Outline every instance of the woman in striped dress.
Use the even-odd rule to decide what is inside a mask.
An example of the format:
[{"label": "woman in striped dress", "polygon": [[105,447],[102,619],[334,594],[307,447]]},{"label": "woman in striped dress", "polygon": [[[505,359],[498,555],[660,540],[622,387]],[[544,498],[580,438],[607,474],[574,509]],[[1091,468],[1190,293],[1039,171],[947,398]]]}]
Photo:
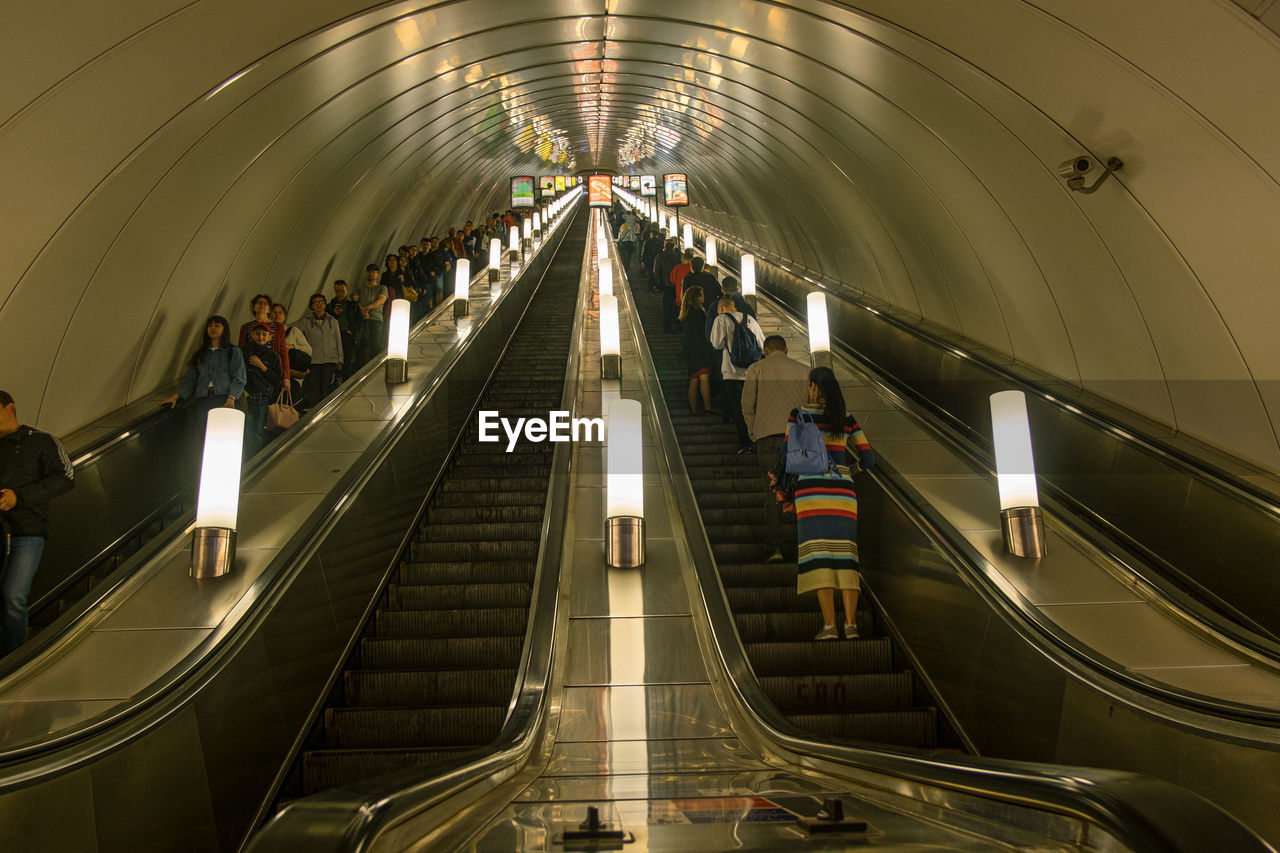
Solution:
[{"label": "woman in striped dress", "polygon": [[[875,464],[871,448],[860,426],[846,410],[841,390],[832,369],[818,366],[809,375],[809,403],[790,413],[786,435],[788,439],[800,411],[810,414],[821,431],[832,465],[825,474],[799,476],[795,490],[798,548],[798,593],[816,592],[825,625],[816,636],[817,640],[837,639],[835,590],[840,589],[845,614],[844,637],[857,639],[856,608],[860,584],[857,538],[857,500],[852,474]],[[788,447],[784,438],[783,459]]]}]

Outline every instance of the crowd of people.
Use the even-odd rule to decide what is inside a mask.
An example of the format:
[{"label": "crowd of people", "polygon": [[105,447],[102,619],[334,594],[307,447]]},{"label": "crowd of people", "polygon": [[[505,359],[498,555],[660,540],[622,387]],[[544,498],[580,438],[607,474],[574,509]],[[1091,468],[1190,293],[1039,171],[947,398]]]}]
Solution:
[{"label": "crowd of people", "polygon": [[[789,357],[785,337],[764,334],[754,309],[739,291],[739,282],[730,276],[721,280],[692,249],[682,250],[660,225],[647,222],[633,210],[614,210],[611,216],[619,258],[635,286],[646,286],[663,297],[663,333],[680,332],[689,379],[688,403],[691,413],[722,418],[736,428],[739,455],[756,454],[764,490],[763,559],[770,564],[783,562],[782,516],[793,511],[797,520],[797,592],[816,594],[823,622],[815,640],[857,639],[856,607],[860,588],[857,540],[857,500],[853,474],[874,464],[874,456],[862,428],[847,410],[840,385],[830,367],[812,368]],[[842,629],[837,622],[836,591],[845,613]]]},{"label": "crowd of people", "polygon": [[365,267],[363,278],[353,289],[343,278],[333,282],[331,298],[318,291],[309,297],[307,314],[291,325],[286,306],[261,293],[249,300],[250,319],[239,326],[233,340],[232,325],[221,314],[208,317],[203,337],[189,359],[177,393],[160,403],[171,408],[187,403],[194,434],[202,434],[206,412],[220,406],[241,408],[246,414],[245,458],[257,453],[278,434],[269,417],[272,404],[288,405],[302,414],[320,404],[339,385],[386,349],[386,314],[392,301],[401,297],[410,302],[410,322],[415,323],[443,301],[460,257],[487,263],[488,243],[494,237],[506,245],[511,229],[523,227],[522,215],[514,209],[488,216],[478,227],[472,219],[440,236],[426,236],[416,245],[400,245],[395,253],[387,253],[381,266],[372,262]]}]

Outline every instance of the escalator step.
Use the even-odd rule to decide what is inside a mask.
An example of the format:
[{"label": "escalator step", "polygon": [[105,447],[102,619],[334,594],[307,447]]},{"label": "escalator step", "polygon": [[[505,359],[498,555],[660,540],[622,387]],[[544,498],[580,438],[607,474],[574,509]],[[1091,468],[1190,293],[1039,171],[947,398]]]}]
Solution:
[{"label": "escalator step", "polygon": [[817,610],[816,597],[812,595],[802,595],[797,593],[794,578],[788,586],[778,587],[734,587],[726,589],[726,596],[735,614],[744,613],[801,613],[814,615]]},{"label": "escalator step", "polygon": [[931,748],[937,745],[937,711],[931,707],[905,710],[848,714],[800,714],[787,717],[798,727],[824,737],[833,737],[920,748]]},{"label": "escalator step", "polygon": [[375,615],[375,633],[378,638],[434,638],[522,636],[527,628],[528,611],[527,602],[517,607],[456,611],[444,611],[437,609],[409,609],[379,610]]},{"label": "escalator step", "polygon": [[758,677],[793,675],[799,673],[816,675],[855,674],[892,671],[892,647],[888,638],[849,640],[751,643],[745,645],[748,657]]},{"label": "escalator step", "polygon": [[473,748],[468,746],[431,749],[312,750],[303,754],[303,783],[307,794],[353,784],[359,781],[412,767],[436,765],[455,762],[472,752]]},{"label": "escalator step", "polygon": [[[813,636],[821,627],[821,617],[815,601],[809,610],[801,612],[781,613],[777,612],[753,613],[734,611],[734,620],[743,644],[783,642],[797,643],[811,641]],[[869,611],[858,610],[857,620],[860,636],[867,638],[873,637],[874,619]]]},{"label": "escalator step", "polygon": [[467,584],[402,585],[393,584],[388,587],[389,608],[416,610],[485,610],[497,608],[527,607],[531,597],[531,586],[527,584],[494,583],[488,584],[471,583]]},{"label": "escalator step", "polygon": [[432,521],[423,527],[417,538],[419,542],[458,543],[487,539],[508,540],[529,540],[536,543],[541,537],[542,522],[443,523]]},{"label": "escalator step", "polygon": [[429,707],[435,705],[507,705],[513,693],[516,675],[515,669],[453,671],[391,670],[386,671],[352,670],[344,673],[344,699],[348,707]]},{"label": "escalator step", "polygon": [[543,514],[543,506],[539,504],[517,505],[457,507],[433,507],[428,514],[428,525],[440,524],[479,523],[489,524],[498,523],[529,523],[541,525]]},{"label": "escalator step", "polygon": [[712,485],[707,485],[701,488],[694,484],[699,508],[733,509],[761,507],[762,494],[761,487],[755,487],[738,491],[722,491]]},{"label": "escalator step", "polygon": [[788,586],[794,592],[796,588],[798,568],[794,561],[774,563],[748,563],[719,566],[719,575],[725,588],[748,587],[779,587]]},{"label": "escalator step", "polygon": [[545,499],[547,483],[545,478],[531,477],[516,477],[506,478],[492,476],[491,472],[474,469],[464,472],[456,472],[445,478],[440,485],[441,492],[445,494],[468,493],[503,494],[503,504],[513,505],[521,501],[507,499],[511,493],[537,493],[539,500]]},{"label": "escalator step", "polygon": [[536,570],[536,561],[505,560],[499,561],[416,562],[402,563],[397,581],[407,585],[442,583],[532,583]]},{"label": "escalator step", "polygon": [[538,540],[509,542],[468,541],[456,542],[413,542],[411,546],[411,557],[414,562],[440,561],[445,562],[511,560],[536,560],[538,551]]},{"label": "escalator step", "polygon": [[498,668],[510,668],[518,665],[523,645],[523,636],[493,636],[439,639],[387,639],[375,637],[363,639],[360,644],[361,666],[366,669],[454,669],[491,667]]},{"label": "escalator step", "polygon": [[[446,508],[466,509],[482,507],[486,495],[493,492],[478,488],[473,490],[455,489],[451,491],[441,491],[436,493],[431,502],[431,507],[435,509]],[[542,482],[543,488],[523,491],[504,490],[502,494],[502,503],[504,507],[536,507],[541,511],[545,504],[546,495],[545,482]],[[468,483],[477,483],[479,478],[463,480]]]},{"label": "escalator step", "polygon": [[447,746],[480,746],[491,742],[498,734],[507,711],[507,702],[500,705],[477,705],[443,708],[391,708],[363,709],[329,708],[325,710],[324,733],[325,746],[329,748],[351,748],[392,747],[425,748]]},{"label": "escalator step", "polygon": [[843,714],[873,710],[887,710],[911,707],[914,701],[914,685],[912,672],[904,671],[896,673],[812,676],[776,676],[759,679],[761,686],[774,704],[786,715],[827,714]]}]

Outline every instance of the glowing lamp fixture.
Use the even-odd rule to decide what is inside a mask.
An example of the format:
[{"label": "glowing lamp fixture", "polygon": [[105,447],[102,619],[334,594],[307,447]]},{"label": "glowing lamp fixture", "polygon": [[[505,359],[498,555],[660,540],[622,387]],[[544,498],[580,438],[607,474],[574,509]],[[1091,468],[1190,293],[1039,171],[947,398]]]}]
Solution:
[{"label": "glowing lamp fixture", "polygon": [[706,265],[714,268],[717,264],[717,247],[715,237],[711,235],[707,235],[705,241],[705,247],[704,252]]},{"label": "glowing lamp fixture", "polygon": [[535,211],[532,215],[532,228],[534,235],[541,236],[541,216],[539,212]]},{"label": "glowing lamp fixture", "polygon": [[601,296],[613,296],[612,265],[606,262],[598,268],[598,282],[599,292]]},{"label": "glowing lamp fixture", "polygon": [[518,228],[511,228],[509,234],[509,250],[511,254],[511,260],[515,261],[520,251],[520,234]]},{"label": "glowing lamp fixture", "polygon": [[1046,553],[1042,514],[1039,504],[1033,454],[1025,396],[1021,391],[1009,390],[991,394],[990,401],[1003,533],[1006,549],[1015,556],[1043,557]]},{"label": "glowing lamp fixture", "polygon": [[533,221],[531,217],[526,217],[523,222],[523,238],[526,243],[531,245],[533,228]]},{"label": "glowing lamp fixture", "polygon": [[611,294],[601,294],[599,298],[599,313],[601,360],[601,379],[614,380],[621,379],[620,329],[617,298]]},{"label": "glowing lamp fixture", "polygon": [[488,269],[490,282],[495,282],[499,280],[500,276],[501,248],[501,241],[495,237],[490,240],[489,246]]},{"label": "glowing lamp fixture", "polygon": [[470,260],[466,258],[458,258],[456,264],[454,299],[454,317],[466,316],[469,312]]},{"label": "glowing lamp fixture", "polygon": [[675,215],[670,215],[668,219],[668,232],[670,236],[674,238],[677,234],[677,223]]},{"label": "glowing lamp fixture", "polygon": [[811,361],[813,367],[825,366],[831,367],[831,359],[829,329],[825,294],[819,291],[809,293],[807,297],[807,307],[808,327]]},{"label": "glowing lamp fixture", "polygon": [[617,568],[630,568],[643,565],[645,560],[643,492],[642,405],[636,400],[618,399],[611,402],[607,408],[606,463],[606,560],[608,565]]},{"label": "glowing lamp fixture", "polygon": [[686,223],[683,227],[683,249],[689,249],[693,248],[693,234],[691,225]]},{"label": "glowing lamp fixture", "polygon": [[389,319],[387,326],[388,333],[387,356],[384,364],[385,378],[388,385],[407,382],[407,364],[408,342],[410,327],[410,303],[403,299],[392,300],[388,314]]},{"label": "glowing lamp fixture", "polygon": [[743,254],[740,259],[741,288],[744,296],[753,297],[756,295],[756,280],[755,257],[751,254]]},{"label": "glowing lamp fixture", "polygon": [[192,541],[191,576],[198,579],[217,577],[227,574],[234,563],[245,415],[235,408],[217,408],[208,412],[197,503],[195,528]]}]

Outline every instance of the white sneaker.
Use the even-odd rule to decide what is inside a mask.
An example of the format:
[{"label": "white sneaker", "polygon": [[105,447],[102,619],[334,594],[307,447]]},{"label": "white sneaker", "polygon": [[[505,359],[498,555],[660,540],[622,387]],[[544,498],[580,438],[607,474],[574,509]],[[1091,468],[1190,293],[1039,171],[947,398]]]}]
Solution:
[{"label": "white sneaker", "polygon": [[819,641],[826,640],[833,640],[839,638],[839,633],[837,627],[834,625],[827,625],[815,635],[814,639]]}]

